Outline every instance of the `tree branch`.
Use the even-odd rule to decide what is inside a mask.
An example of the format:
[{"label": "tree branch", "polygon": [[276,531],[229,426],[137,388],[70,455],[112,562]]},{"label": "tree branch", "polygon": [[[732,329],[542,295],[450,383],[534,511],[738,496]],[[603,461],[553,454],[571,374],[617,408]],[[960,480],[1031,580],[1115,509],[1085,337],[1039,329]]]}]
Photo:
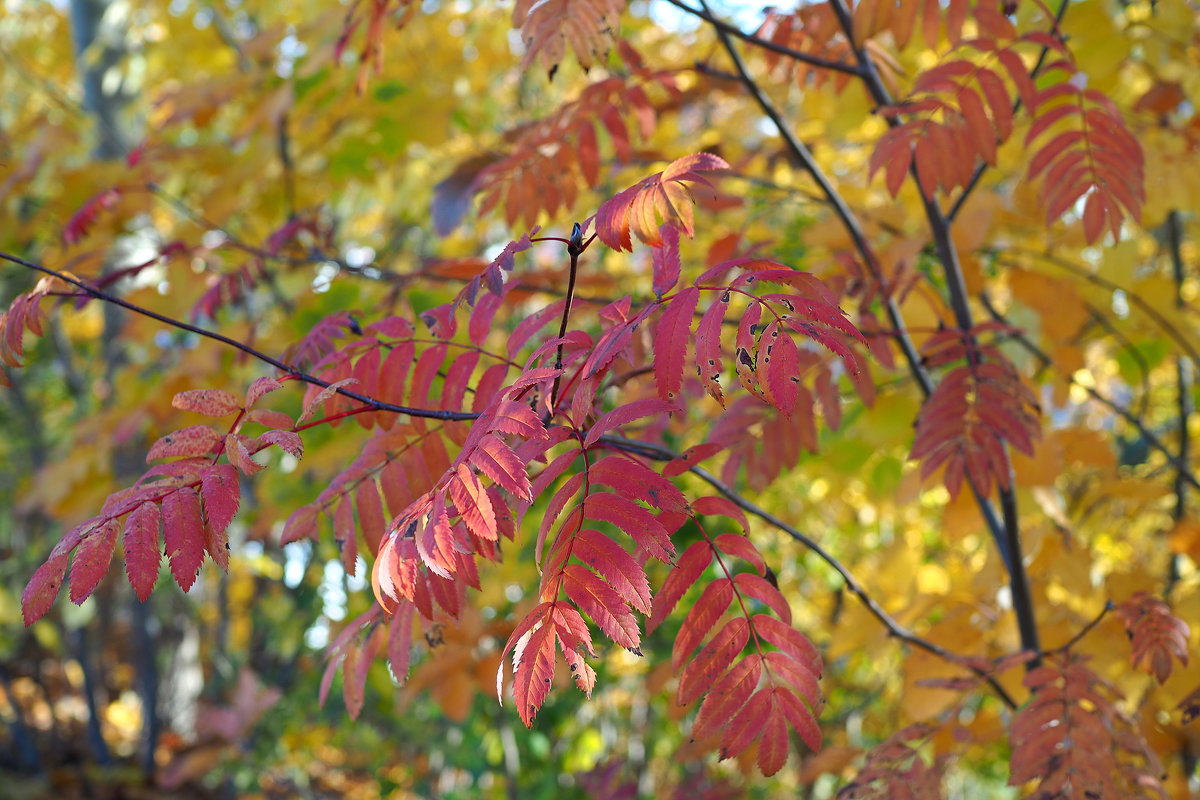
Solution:
[{"label": "tree branch", "polygon": [[[1178,461],[1185,465],[1191,462],[1191,445],[1189,427],[1190,418],[1195,409],[1192,397],[1193,377],[1193,363],[1185,356],[1181,355],[1176,358],[1177,392],[1177,407]],[[1186,272],[1182,254],[1182,226],[1178,210],[1171,210],[1166,221],[1166,231],[1171,255],[1177,307],[1182,308],[1186,305],[1182,293]],[[1187,495],[1188,483],[1185,477],[1186,469],[1177,468],[1174,484],[1175,500],[1173,518],[1177,523],[1187,516]],[[1180,577],[1180,556],[1172,553],[1168,576],[1168,591]]]},{"label": "tree branch", "polygon": [[[765,509],[749,500],[733,488],[702,467],[692,466],[689,471],[711,486],[744,511],[770,524],[810,550],[842,577],[847,587],[893,637],[966,669],[984,679],[1006,705],[1016,709],[1016,703],[1004,688],[983,670],[964,662],[962,657],[914,633],[892,618],[870,595],[866,589],[840,561],[813,539]],[[614,435],[603,435],[600,441],[614,448],[660,461],[680,459],[680,454],[659,445]]]},{"label": "tree branch", "polygon": [[760,48],[786,56],[800,62],[820,68],[851,75],[861,75],[860,69],[854,65],[827,59],[790,48],[748,33],[714,16],[706,2],[701,2],[702,9],[697,9],[678,0],[666,0],[671,5],[708,23],[720,33],[738,38]]},{"label": "tree branch", "polygon": [[[53,276],[80,289],[91,297],[123,308],[175,328],[223,343],[277,368],[295,380],[325,388],[329,387],[331,383],[304,372],[297,367],[274,358],[238,340],[168,317],[95,288],[77,278],[4,252],[0,252],[1,259]],[[336,393],[365,404],[375,410],[403,414],[414,417],[453,421],[477,419],[478,414],[437,409],[423,409],[391,404],[339,387]]]},{"label": "tree branch", "polygon": [[[1030,340],[1024,333],[1017,331],[1009,337],[1032,355],[1043,365],[1056,370],[1072,385],[1080,387],[1093,399],[1111,410],[1135,428],[1146,442],[1149,447],[1160,452],[1177,471],[1180,478],[1193,488],[1200,489],[1200,483],[1188,465],[1169,449],[1166,444],[1135,415],[1092,387],[1080,382],[1056,364],[1051,357]],[[980,297],[982,303],[994,320],[1009,325],[1006,317],[996,309],[989,296],[983,293]]]},{"label": "tree branch", "polygon": [[[567,245],[567,251],[570,259],[569,268],[569,279],[558,337],[561,341],[566,336],[575,290],[578,267],[578,258],[586,247],[582,237],[582,228],[579,222],[574,222],[572,234]],[[547,414],[546,423],[554,415],[558,400],[563,364],[564,343],[560,341],[556,350],[555,369],[561,371],[555,377],[552,388]]]},{"label": "tree branch", "polygon": [[[1187,338],[1149,302],[1135,292],[1088,270],[1084,267],[1052,253],[1018,247],[1009,246],[1002,248],[995,248],[990,251],[999,256],[1008,253],[1033,257],[1066,271],[1087,282],[1113,292],[1118,291],[1122,292],[1130,303],[1136,306],[1154,320],[1155,324],[1172,339],[1195,361],[1200,361],[1200,354]],[[1198,310],[1184,302],[1182,308],[1194,312]],[[1008,262],[1009,266],[1025,266],[1018,263]]]},{"label": "tree branch", "polygon": [[[1009,487],[999,486],[998,491],[1003,518],[1002,536],[996,536],[997,531],[993,529],[993,536],[1008,567],[1013,606],[1022,640],[1022,649],[1040,653],[1040,648],[1032,598],[1022,557],[1017,502],[1012,487],[1012,469],[1007,449],[1002,447],[1004,463],[1002,467],[1007,474]],[[958,326],[966,334],[974,327],[967,289],[957,252],[950,234],[950,224],[935,197],[926,197],[922,190],[921,196],[935,246],[945,276],[950,303]],[[892,100],[869,54],[854,41],[853,22],[848,7],[840,0],[829,0],[862,71],[862,78],[878,107],[889,106]],[[990,508],[989,500],[970,482],[980,509]],[[914,163],[910,168],[910,174],[916,178],[916,168]],[[899,122],[892,118],[888,123],[894,126]],[[1034,659],[1029,666],[1036,666],[1040,660]]]}]

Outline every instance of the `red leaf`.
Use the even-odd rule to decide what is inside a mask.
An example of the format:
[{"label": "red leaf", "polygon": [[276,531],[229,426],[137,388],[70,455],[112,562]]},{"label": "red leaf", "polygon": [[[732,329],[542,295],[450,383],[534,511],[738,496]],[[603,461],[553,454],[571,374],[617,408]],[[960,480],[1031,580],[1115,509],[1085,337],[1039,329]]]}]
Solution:
[{"label": "red leaf", "polygon": [[201,484],[200,488],[206,519],[216,532],[224,532],[238,511],[240,502],[240,488],[236,469],[232,465],[223,464],[206,467],[200,473]]},{"label": "red leaf", "polygon": [[496,515],[488,495],[474,474],[464,463],[457,466],[457,478],[450,481],[448,485],[451,496],[459,513],[471,532],[483,539],[494,541],[498,538]]},{"label": "red leaf", "polygon": [[348,576],[353,577],[357,574],[358,548],[354,518],[350,495],[342,494],[338,502],[333,515],[333,524],[335,540],[339,547],[342,566]]},{"label": "red leaf", "polygon": [[412,633],[412,624],[413,606],[409,603],[401,603],[394,612],[389,627],[389,634],[386,651],[389,665],[394,679],[402,686],[405,682],[409,673]]},{"label": "red leaf", "polygon": [[758,635],[782,651],[790,655],[819,676],[823,670],[820,654],[808,638],[785,622],[762,614],[755,614],[751,620]]},{"label": "red leaf", "polygon": [[[486,421],[492,430],[504,433],[513,434],[527,438],[545,439],[548,435],[538,416],[525,404],[506,399],[500,401],[498,405],[486,415]],[[484,424],[482,420],[476,424]]]},{"label": "red leaf", "polygon": [[709,689],[696,717],[692,730],[692,738],[697,739],[704,739],[714,734],[732,719],[755,690],[762,674],[762,659],[756,653],[739,660],[725,673],[713,683]]},{"label": "red leaf", "polygon": [[495,436],[487,436],[480,441],[478,447],[471,453],[470,462],[504,489],[517,497],[532,502],[531,486],[524,465],[519,457],[505,444]]},{"label": "red leaf", "polygon": [[763,689],[756,692],[735,716],[729,722],[723,734],[719,753],[721,759],[735,756],[746,750],[761,733],[764,720],[770,712],[770,694],[768,689]]},{"label": "red leaf", "polygon": [[377,553],[382,539],[386,531],[386,524],[382,504],[376,484],[373,479],[368,478],[361,481],[355,491],[355,504],[360,527],[370,555]]},{"label": "red leaf", "polygon": [[654,362],[655,376],[660,398],[666,401],[674,401],[682,386],[684,365],[687,347],[691,336],[691,324],[699,299],[699,290],[694,287],[686,287],[679,292],[666,306],[659,319],[654,340]]},{"label": "red leaf", "polygon": [[591,447],[607,432],[635,420],[650,416],[668,413],[679,410],[677,406],[660,399],[650,398],[635,401],[615,409],[600,417],[597,421],[589,430],[584,442],[584,447]]},{"label": "red leaf", "polygon": [[120,527],[117,519],[110,518],[94,528],[82,538],[75,550],[70,572],[70,600],[79,606],[90,596],[107,571],[115,548],[116,538]]},{"label": "red leaf", "polygon": [[[728,499],[714,496],[707,496],[696,500],[692,505],[697,514],[708,516],[719,515],[728,517],[739,523],[740,527],[748,534],[749,530],[749,524],[743,510]],[[729,550],[733,555],[742,555],[736,550]],[[725,542],[725,534],[717,540]],[[737,548],[741,545],[731,544],[730,547]]]},{"label": "red leaf", "polygon": [[[535,563],[540,564],[546,538],[562,511],[583,486],[585,476],[582,472],[573,475],[554,493],[542,515],[535,547]],[[564,461],[569,464],[573,458]],[[578,508],[573,513],[578,513]]]},{"label": "red leaf", "polygon": [[514,651],[514,685],[513,694],[520,718],[527,727],[531,727],[534,718],[550,691],[554,669],[554,657],[556,637],[554,627],[549,623],[548,614],[543,614],[544,622],[536,629],[522,636]]},{"label": "red leaf", "polygon": [[594,463],[588,470],[588,481],[593,484],[601,484],[612,487],[620,494],[630,499],[639,500],[661,510],[687,514],[689,507],[685,497],[670,481],[637,461],[625,456],[609,456]]},{"label": "red leaf", "polygon": [[513,358],[537,332],[552,322],[560,318],[566,302],[565,298],[561,298],[542,309],[522,319],[516,326],[507,341],[506,351],[509,358]]},{"label": "red leaf", "polygon": [[782,621],[790,625],[792,620],[790,608],[787,601],[777,588],[764,578],[752,573],[740,573],[734,576],[734,582],[737,589],[742,593],[761,601],[769,607],[780,617]]},{"label": "red leaf", "polygon": [[161,515],[159,506],[152,502],[144,502],[129,515],[126,522],[124,537],[124,551],[127,576],[136,595],[143,603],[148,599],[157,580],[162,554],[160,543],[160,523]]},{"label": "red leaf", "polygon": [[707,635],[728,608],[734,596],[731,581],[727,578],[720,578],[708,584],[686,617],[673,646],[672,663],[678,669]]},{"label": "red leaf", "polygon": [[631,500],[616,494],[599,492],[589,495],[584,502],[586,518],[609,522],[624,530],[641,547],[654,557],[668,563],[672,560],[675,550],[667,532],[655,517]]},{"label": "red leaf", "polygon": [[625,601],[615,590],[589,569],[579,564],[568,564],[563,570],[564,588],[568,597],[585,613],[592,618],[604,633],[617,644],[639,655],[640,635],[637,624]]},{"label": "red leaf", "polygon": [[151,447],[146,456],[146,462],[164,458],[197,457],[211,455],[224,436],[211,427],[204,425],[196,425],[172,432],[156,441]]},{"label": "red leaf", "polygon": [[821,707],[823,702],[819,681],[820,675],[786,653],[779,651],[770,651],[764,655],[774,674],[794,688],[814,715]]},{"label": "red leaf", "polygon": [[767,388],[773,405],[785,415],[790,416],[796,409],[799,392],[799,350],[793,338],[773,323],[764,334],[763,343],[765,347],[759,350],[759,368],[765,368]]},{"label": "red leaf", "polygon": [[434,500],[427,524],[421,527],[416,536],[416,545],[417,553],[430,571],[443,577],[450,577],[457,566],[457,560],[454,555],[456,542],[443,499],[439,497]]},{"label": "red leaf", "polygon": [[360,683],[356,677],[360,672],[360,660],[365,661],[356,642],[350,643],[344,649],[344,658],[342,662],[343,699],[348,715],[352,720],[357,718],[362,708],[364,701],[364,682]]},{"label": "red leaf", "polygon": [[686,667],[680,678],[677,700],[678,704],[685,705],[702,696],[707,689],[712,686],[725,671],[749,641],[750,629],[745,617],[738,616],[728,621],[712,639]]},{"label": "red leaf", "polygon": [[660,236],[662,244],[652,250],[653,292],[660,299],[677,284],[681,270],[681,262],[679,248],[679,227],[675,224],[669,222],[663,224],[660,229]]},{"label": "red leaf", "polygon": [[247,418],[267,428],[286,429],[290,429],[295,425],[295,421],[287,414],[282,412],[266,409],[253,409],[248,413]]},{"label": "red leaf", "polygon": [[757,763],[763,775],[769,777],[777,773],[785,764],[787,759],[789,746],[787,727],[782,713],[777,707],[773,707],[764,722],[759,743]]},{"label": "red leaf", "polygon": [[260,377],[254,381],[248,389],[246,394],[245,407],[250,408],[260,399],[267,394],[277,390],[282,389],[282,384],[274,378],[270,377]]},{"label": "red leaf", "polygon": [[190,487],[183,487],[163,497],[162,505],[162,520],[165,546],[173,577],[183,591],[188,592],[197,578],[205,553],[205,534],[199,497]]},{"label": "red leaf", "polygon": [[35,571],[22,594],[22,611],[24,624],[28,627],[43,616],[49,610],[63,582],[68,565],[69,555],[65,552],[58,555],[53,555]]},{"label": "red leaf", "polygon": [[274,445],[279,447],[296,458],[302,458],[304,450],[303,440],[300,435],[292,431],[284,430],[273,430],[262,433],[257,439],[260,444]]},{"label": "red leaf", "polygon": [[[247,475],[252,475],[264,469],[264,465],[254,460],[248,445],[249,439],[239,434],[230,433],[225,438],[224,453],[231,463]],[[279,433],[277,430],[267,433]]]},{"label": "red leaf", "polygon": [[308,419],[320,408],[321,404],[335,395],[338,389],[347,385],[356,383],[356,378],[348,377],[332,383],[328,386],[324,387],[310,398],[306,400],[303,411],[296,421],[298,426]]},{"label": "red leaf", "polygon": [[583,529],[574,537],[572,555],[591,567],[608,581],[623,600],[644,614],[649,614],[651,610],[651,593],[649,583],[643,569],[626,550],[604,534],[591,529]]},{"label": "red leaf", "polygon": [[689,236],[694,235],[690,195],[684,185],[684,181],[708,183],[700,173],[730,168],[724,160],[710,154],[696,154],[676,160],[664,170],[619,193],[601,205],[595,217],[596,231],[602,242],[614,250],[632,250],[631,229],[644,242],[653,246],[661,245],[659,217],[667,223],[674,223]]},{"label": "red leaf", "polygon": [[697,464],[726,448],[726,444],[716,443],[705,443],[688,448],[682,453],[680,457],[669,462],[664,467],[662,473],[665,477],[674,477],[688,471]]},{"label": "red leaf", "polygon": [[721,327],[729,304],[727,299],[723,299],[709,306],[696,329],[695,349],[698,373],[706,391],[724,407],[724,399],[720,384],[720,377],[723,370],[720,343]]},{"label": "red leaf", "polygon": [[175,408],[202,414],[207,416],[220,417],[235,413],[241,409],[241,405],[236,397],[227,391],[215,389],[191,390],[178,393],[172,398],[172,404]]},{"label": "red leaf", "polygon": [[1159,683],[1165,683],[1173,670],[1173,656],[1185,667],[1188,663],[1188,656],[1190,629],[1187,623],[1173,614],[1165,602],[1145,592],[1137,592],[1129,600],[1116,606],[1115,611],[1124,624],[1132,646],[1132,665],[1154,676]]},{"label": "red leaf", "polygon": [[653,611],[647,622],[647,633],[651,632],[659,626],[671,612],[685,593],[689,590],[704,573],[712,562],[712,551],[707,541],[697,541],[690,545],[678,560],[676,565],[668,575],[660,589],[653,598]]},{"label": "red leaf", "polygon": [[281,536],[281,544],[285,545],[306,538],[316,541],[318,540],[317,524],[317,510],[312,506],[303,506],[291,514],[285,524]]}]

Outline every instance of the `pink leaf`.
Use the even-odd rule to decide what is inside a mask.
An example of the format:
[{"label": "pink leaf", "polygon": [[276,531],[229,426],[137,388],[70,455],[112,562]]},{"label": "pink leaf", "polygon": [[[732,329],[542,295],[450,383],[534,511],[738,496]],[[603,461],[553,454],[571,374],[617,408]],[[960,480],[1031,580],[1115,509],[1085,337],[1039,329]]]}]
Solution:
[{"label": "pink leaf", "polygon": [[144,502],[129,515],[126,522],[124,537],[124,548],[127,576],[136,595],[143,603],[147,600],[157,580],[162,554],[160,543],[160,526],[161,514],[159,506],[152,502]]}]

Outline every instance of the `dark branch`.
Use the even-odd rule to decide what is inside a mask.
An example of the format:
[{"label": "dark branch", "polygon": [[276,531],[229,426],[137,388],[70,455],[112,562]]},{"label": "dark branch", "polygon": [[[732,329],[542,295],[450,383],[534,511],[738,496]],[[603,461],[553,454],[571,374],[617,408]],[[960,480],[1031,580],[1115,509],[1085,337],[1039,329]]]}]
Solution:
[{"label": "dark branch", "polygon": [[[80,289],[89,296],[155,320],[169,326],[220,342],[277,368],[295,380],[322,387],[328,387],[331,383],[304,372],[293,365],[285,363],[235,339],[160,314],[95,288],[83,281],[68,275],[4,252],[0,252],[1,259],[53,276]],[[337,393],[362,403],[375,410],[391,412],[415,417],[454,421],[475,419],[479,416],[473,413],[406,407],[383,402],[339,387]]]},{"label": "dark branch", "polygon": [[[770,524],[807,548],[837,572],[848,588],[887,630],[889,635],[972,672],[987,682],[1005,704],[1016,709],[1016,702],[1000,684],[984,670],[965,662],[962,657],[908,630],[888,614],[870,595],[866,589],[840,561],[813,539],[765,509],[749,500],[733,488],[702,467],[694,466],[688,470],[707,483],[744,511]],[[657,460],[674,460],[681,456],[670,449],[653,444],[613,435],[605,435],[599,440],[617,449]]]},{"label": "dark branch", "polygon": [[1096,627],[1113,608],[1112,602],[1108,601],[1097,616],[1076,633],[1072,638],[1062,645],[1051,650],[1044,651],[1043,655],[1050,655],[1063,653],[1073,647],[1087,635],[1090,631]]},{"label": "dark branch", "polygon": [[[1080,387],[1093,399],[1111,410],[1135,428],[1149,447],[1161,453],[1177,471],[1179,476],[1187,483],[1194,488],[1200,489],[1200,483],[1187,464],[1171,451],[1167,446],[1141,419],[1094,388],[1079,381],[1055,363],[1052,358],[1035,344],[1023,332],[1017,331],[1010,334],[1010,338],[1032,355],[1043,365],[1059,372],[1072,385]],[[1004,315],[996,309],[989,296],[983,294],[980,298],[982,303],[994,320],[1009,325],[1008,321]]]},{"label": "dark branch", "polygon": [[827,59],[790,48],[745,32],[739,28],[712,15],[711,10],[706,3],[701,2],[702,9],[697,9],[678,0],[666,0],[672,5],[710,24],[721,34],[732,36],[764,49],[816,67],[847,74],[860,75],[860,69],[854,65]]},{"label": "dark branch", "polygon": [[[1022,556],[1017,503],[1012,485],[1012,468],[1005,449],[1002,467],[1008,475],[1008,489],[1002,484],[998,490],[1003,519],[1003,528],[991,527],[993,538],[1009,572],[1013,606],[1022,640],[1022,649],[1040,652],[1034,609]],[[956,248],[951,237],[950,223],[935,197],[926,197],[921,191],[922,200],[937,253],[946,280],[949,299],[958,327],[966,334],[974,327],[967,288]],[[862,78],[878,107],[890,106],[892,99],[866,49],[854,41],[853,22],[849,9],[841,0],[829,0],[862,71]],[[978,505],[991,525],[993,511],[989,499],[981,493],[973,481],[968,481]],[[910,169],[911,175],[916,178],[915,162]],[[889,125],[899,124],[898,120],[891,119]],[[1033,660],[1029,666],[1036,666],[1039,661]]]}]

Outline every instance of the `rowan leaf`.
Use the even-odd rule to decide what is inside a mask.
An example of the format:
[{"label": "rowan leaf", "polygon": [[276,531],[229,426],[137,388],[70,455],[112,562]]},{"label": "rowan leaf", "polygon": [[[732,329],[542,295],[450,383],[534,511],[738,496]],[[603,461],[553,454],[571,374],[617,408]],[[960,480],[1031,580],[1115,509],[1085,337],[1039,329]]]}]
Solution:
[{"label": "rowan leaf", "polygon": [[567,564],[562,571],[564,578],[563,586],[570,600],[596,622],[602,631],[617,644],[635,653],[639,653],[640,635],[636,621],[629,609],[626,601],[594,572],[580,564]]},{"label": "rowan leaf", "polygon": [[234,395],[226,391],[217,389],[181,391],[172,398],[172,405],[177,409],[199,413],[207,416],[220,417],[229,415],[241,410],[242,406]]},{"label": "rowan leaf", "polygon": [[632,501],[620,495],[602,492],[596,492],[588,496],[584,503],[584,516],[588,519],[609,522],[626,532],[638,545],[653,557],[668,563],[673,560],[675,549],[666,530],[654,516]]},{"label": "rowan leaf", "polygon": [[593,529],[582,529],[574,537],[572,554],[582,562],[606,579],[623,601],[647,615],[651,612],[651,590],[645,571],[627,551],[607,536]]},{"label": "rowan leaf", "polygon": [[144,502],[135,509],[126,520],[124,536],[124,554],[128,579],[139,600],[145,602],[149,597],[157,580],[162,557],[162,549],[160,543],[160,532],[161,512],[158,504],[151,502]]},{"label": "rowan leaf", "polygon": [[1134,666],[1154,676],[1159,683],[1165,683],[1173,671],[1173,659],[1178,659],[1183,666],[1187,666],[1190,630],[1188,624],[1173,614],[1165,602],[1145,592],[1137,592],[1129,600],[1116,606],[1115,611],[1124,624],[1132,645],[1132,661]]},{"label": "rowan leaf", "polygon": [[195,425],[175,431],[157,440],[147,452],[146,462],[167,458],[188,458],[212,455],[224,437],[217,430],[205,425]]},{"label": "rowan leaf", "polygon": [[667,304],[658,321],[654,343],[654,362],[655,376],[660,398],[667,402],[676,402],[683,383],[684,364],[691,335],[691,322],[699,301],[699,290],[694,287],[685,287]]},{"label": "rowan leaf", "polygon": [[118,520],[110,518],[96,526],[83,536],[75,549],[70,571],[70,600],[79,606],[91,595],[108,570],[120,528]]},{"label": "rowan leaf", "polygon": [[200,473],[200,489],[206,520],[211,527],[219,533],[223,533],[237,513],[240,503],[240,489],[236,468],[229,464],[207,466]]},{"label": "rowan leaf", "polygon": [[587,473],[589,483],[609,486],[628,499],[640,501],[660,510],[687,514],[690,508],[685,497],[675,485],[658,473],[631,458],[620,456],[609,456],[593,463]]},{"label": "rowan leaf", "polygon": [[200,499],[192,488],[184,486],[164,496],[161,506],[161,515],[166,553],[174,579],[184,592],[189,591],[195,582],[204,559],[206,538],[201,511]]},{"label": "rowan leaf", "polygon": [[658,592],[654,595],[652,612],[647,622],[647,633],[653,632],[670,614],[683,596],[699,579],[712,563],[712,549],[706,541],[698,541],[691,544],[679,558]]},{"label": "rowan leaf", "polygon": [[668,413],[678,410],[675,405],[659,399],[645,399],[634,401],[611,411],[599,418],[595,424],[590,427],[584,441],[584,447],[591,447],[607,432],[641,418]]},{"label": "rowan leaf", "polygon": [[672,655],[672,664],[678,669],[691,654],[694,649],[707,637],[718,620],[724,615],[734,597],[732,582],[727,578],[721,578],[708,583],[688,613],[674,643]]},{"label": "rowan leaf", "polygon": [[479,469],[500,487],[517,497],[528,501],[532,500],[531,485],[524,465],[519,457],[505,444],[495,436],[486,436],[479,443],[478,447],[471,452],[470,462]]},{"label": "rowan leaf", "polygon": [[750,627],[745,617],[738,616],[728,621],[687,665],[681,675],[676,701],[683,706],[698,698],[717,681],[749,641]]},{"label": "rowan leaf", "polygon": [[690,236],[694,235],[690,205],[692,196],[684,186],[685,182],[709,184],[702,173],[730,168],[728,163],[715,155],[701,153],[683,157],[671,163],[662,171],[619,193],[601,205],[596,215],[596,230],[601,242],[615,250],[632,250],[631,230],[645,243],[657,247],[663,244],[658,219],[677,225],[679,230]]}]

